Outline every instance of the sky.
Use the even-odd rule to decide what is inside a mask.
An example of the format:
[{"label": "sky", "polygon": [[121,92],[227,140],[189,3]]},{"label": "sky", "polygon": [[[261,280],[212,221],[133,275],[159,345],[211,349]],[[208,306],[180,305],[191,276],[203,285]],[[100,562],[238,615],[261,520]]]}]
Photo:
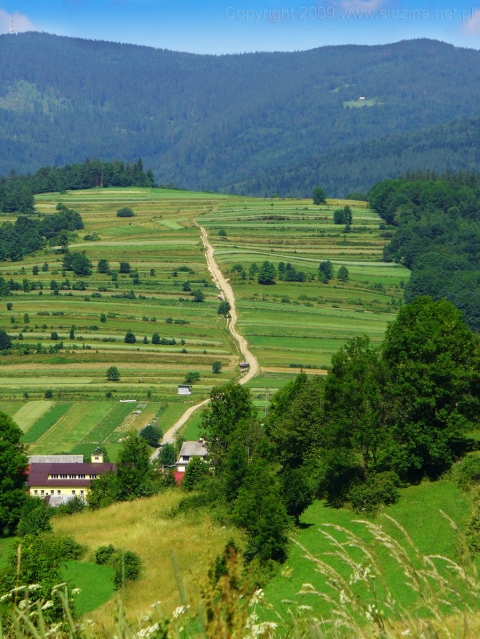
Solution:
[{"label": "sky", "polygon": [[129,43],[203,54],[222,54],[258,51],[285,51],[304,50],[327,45],[348,44],[382,44],[407,39],[427,37],[470,48],[480,49],[480,0],[460,0],[456,3],[444,0],[189,0],[0,0],[0,33],[9,33],[12,21],[16,32],[35,30],[67,36]]}]

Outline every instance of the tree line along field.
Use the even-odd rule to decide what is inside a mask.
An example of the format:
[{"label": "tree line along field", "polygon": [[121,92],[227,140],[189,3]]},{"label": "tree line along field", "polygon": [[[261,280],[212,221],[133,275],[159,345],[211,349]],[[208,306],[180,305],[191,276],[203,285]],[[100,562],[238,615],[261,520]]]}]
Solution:
[{"label": "tree line along field", "polygon": [[[239,330],[248,340],[264,371],[285,371],[292,366],[328,367],[331,355],[339,349],[347,339],[365,333],[376,343],[381,342],[388,322],[394,319],[403,296],[402,286],[408,281],[409,271],[401,265],[382,263],[382,250],[392,233],[382,225],[382,220],[363,202],[328,200],[326,205],[314,206],[311,200],[294,200],[273,198],[269,200],[220,201],[215,211],[203,213],[199,221],[208,231],[218,263],[228,275],[236,296],[239,316]],[[277,269],[280,262],[288,263],[306,274],[306,282],[277,281],[274,285],[259,285],[256,277],[250,277],[249,269],[254,262],[260,267],[264,260],[272,262]],[[333,224],[333,211],[348,204],[354,216],[350,232],[344,233],[344,225]],[[318,269],[320,261],[330,260],[334,267],[334,277],[326,284],[319,280]],[[338,269],[343,265],[348,268],[349,278],[347,282],[337,280]],[[244,268],[245,275],[240,272],[240,266]]]}]

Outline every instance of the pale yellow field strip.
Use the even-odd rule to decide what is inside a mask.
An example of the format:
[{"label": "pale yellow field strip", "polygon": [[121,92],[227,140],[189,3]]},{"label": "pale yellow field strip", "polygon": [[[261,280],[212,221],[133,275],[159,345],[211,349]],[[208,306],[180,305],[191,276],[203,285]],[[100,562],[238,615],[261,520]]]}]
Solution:
[{"label": "pale yellow field strip", "polygon": [[15,413],[12,418],[22,430],[25,433],[53,406],[54,402],[45,400],[41,400],[37,401],[31,401],[26,404]]}]

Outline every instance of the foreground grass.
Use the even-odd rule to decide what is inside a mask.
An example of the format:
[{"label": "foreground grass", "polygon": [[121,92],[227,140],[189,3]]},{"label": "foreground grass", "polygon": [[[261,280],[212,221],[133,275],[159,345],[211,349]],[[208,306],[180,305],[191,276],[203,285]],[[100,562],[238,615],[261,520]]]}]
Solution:
[{"label": "foreground grass", "polygon": [[[205,575],[211,562],[223,549],[227,541],[233,537],[239,539],[238,531],[212,524],[204,514],[198,513],[195,518],[176,517],[168,519],[167,512],[177,505],[182,496],[179,490],[171,490],[151,498],[116,504],[104,510],[81,513],[73,516],[54,519],[55,532],[71,535],[80,543],[88,546],[91,555],[98,546],[109,544],[125,550],[131,550],[139,554],[144,565],[141,579],[126,588],[125,602],[130,620],[134,620],[146,612],[152,604],[160,600],[164,614],[170,614],[180,603],[176,579],[172,564],[172,551],[176,557],[189,594],[194,602],[198,597],[197,584]],[[111,628],[114,605],[114,601],[109,601],[89,615],[95,622]]]},{"label": "foreground grass", "polygon": [[[316,502],[303,514],[301,527],[294,536],[295,542],[292,546],[288,560],[280,575],[273,579],[266,588],[266,597],[283,616],[288,619],[287,610],[301,604],[312,606],[315,615],[331,615],[331,606],[324,600],[312,594],[299,595],[303,584],[310,583],[318,590],[331,594],[332,590],[322,575],[315,571],[311,561],[306,558],[304,548],[317,557],[327,558],[327,554],[336,550],[322,531],[327,532],[344,541],[346,537],[330,527],[325,529],[326,524],[337,526],[350,530],[363,540],[372,543],[382,562],[387,584],[398,603],[406,607],[413,607],[416,600],[415,593],[405,585],[406,579],[403,571],[386,550],[374,542],[372,536],[359,520],[366,519],[346,508],[336,509],[330,508],[323,502]],[[412,486],[401,491],[401,497],[398,503],[385,509],[385,513],[396,520],[407,531],[418,550],[427,555],[439,555],[458,561],[457,551],[458,535],[443,515],[441,510],[452,519],[461,531],[470,511],[469,498],[453,482],[441,480],[433,483],[426,481],[417,486]],[[404,546],[406,542],[404,535],[392,522],[378,515],[375,521]],[[342,575],[348,579],[350,567],[336,557],[329,557],[328,561]],[[371,604],[375,603],[360,583],[358,594]],[[366,567],[365,556],[354,550],[351,555]],[[379,583],[378,596],[382,598],[382,589]]]},{"label": "foreground grass", "polygon": [[91,562],[69,561],[62,570],[62,576],[65,580],[81,590],[75,599],[76,613],[81,616],[94,610],[111,599],[114,592],[114,570],[109,566],[100,566]]}]

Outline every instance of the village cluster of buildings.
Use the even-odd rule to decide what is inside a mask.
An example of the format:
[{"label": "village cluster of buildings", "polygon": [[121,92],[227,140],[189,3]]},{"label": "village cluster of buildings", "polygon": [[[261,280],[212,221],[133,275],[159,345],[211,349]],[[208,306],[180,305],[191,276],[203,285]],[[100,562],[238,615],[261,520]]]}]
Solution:
[{"label": "village cluster of buildings", "polygon": [[[116,465],[105,461],[103,453],[93,452],[89,462],[84,462],[84,455],[29,455],[30,464],[28,474],[28,491],[31,496],[46,499],[51,506],[56,507],[76,498],[86,501],[91,482],[106,472],[117,472]],[[199,457],[203,459],[207,458],[207,451],[204,440],[200,439],[199,441],[187,441],[183,443],[175,467],[174,473],[178,483],[180,483],[186,468],[192,457]]]}]

